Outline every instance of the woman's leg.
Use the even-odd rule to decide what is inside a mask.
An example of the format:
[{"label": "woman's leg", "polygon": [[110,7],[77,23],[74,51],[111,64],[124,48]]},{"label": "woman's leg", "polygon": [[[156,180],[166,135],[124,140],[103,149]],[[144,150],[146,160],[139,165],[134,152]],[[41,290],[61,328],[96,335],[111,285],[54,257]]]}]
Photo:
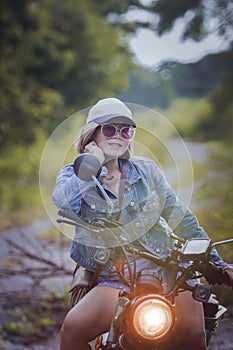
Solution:
[{"label": "woman's leg", "polygon": [[97,286],[87,293],[88,294],[80,300],[78,304],[71,309],[66,316],[61,329],[61,335],[60,350],[90,350],[89,342],[94,339],[100,334],[105,332],[109,329],[117,303],[119,290],[105,286]]},{"label": "woman's leg", "polygon": [[207,348],[205,337],[204,315],[203,310],[202,303],[199,302],[193,299],[191,292],[187,291],[179,294],[179,295],[176,299],[176,312],[177,320],[175,328],[175,337],[177,346],[179,350],[206,350]]}]

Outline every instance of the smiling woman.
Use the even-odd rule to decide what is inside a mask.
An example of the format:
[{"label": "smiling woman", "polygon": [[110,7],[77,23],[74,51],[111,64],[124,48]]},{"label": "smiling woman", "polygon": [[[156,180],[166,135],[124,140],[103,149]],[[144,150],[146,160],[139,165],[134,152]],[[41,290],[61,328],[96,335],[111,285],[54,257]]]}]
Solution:
[{"label": "smiling woman", "polygon": [[[86,124],[82,130],[77,146],[77,150],[94,155],[99,160],[100,165],[105,164],[105,170],[101,175],[101,179],[112,191],[116,196],[119,190],[121,171],[119,167],[119,158],[124,159],[128,159],[130,156],[131,142],[135,134],[136,125],[132,117],[131,111],[119,100],[113,98],[109,98],[104,100],[99,101],[89,112]],[[90,133],[89,127],[93,124],[93,133]],[[86,128],[88,131],[88,136],[85,138]]]}]

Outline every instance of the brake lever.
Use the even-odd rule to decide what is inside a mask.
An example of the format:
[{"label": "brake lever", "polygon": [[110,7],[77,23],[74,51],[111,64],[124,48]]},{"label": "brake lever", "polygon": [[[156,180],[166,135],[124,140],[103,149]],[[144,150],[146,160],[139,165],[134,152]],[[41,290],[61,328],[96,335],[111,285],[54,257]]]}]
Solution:
[{"label": "brake lever", "polygon": [[83,228],[93,233],[100,233],[100,230],[96,229],[94,229],[90,228],[90,226],[87,228],[88,227],[80,223],[75,222],[70,220],[64,219],[57,219],[57,221],[56,219],[57,223],[63,223],[68,224],[74,226],[78,226]]},{"label": "brake lever", "polygon": [[76,215],[76,214],[69,210],[63,208],[58,211],[58,215],[66,219],[57,219],[57,222],[60,223],[66,223],[74,226],[78,226],[83,228],[93,233],[98,233],[102,232],[99,230],[101,229],[93,228],[93,226],[87,223],[83,224],[83,220]]}]

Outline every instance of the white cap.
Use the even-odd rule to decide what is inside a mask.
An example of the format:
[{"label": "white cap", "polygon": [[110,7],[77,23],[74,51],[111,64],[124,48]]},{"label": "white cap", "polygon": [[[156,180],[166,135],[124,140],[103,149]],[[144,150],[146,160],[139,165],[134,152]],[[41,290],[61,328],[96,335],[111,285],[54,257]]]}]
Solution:
[{"label": "white cap", "polygon": [[87,123],[94,121],[99,124],[100,124],[108,122],[113,122],[123,124],[127,124],[136,127],[136,125],[134,121],[133,120],[132,113],[130,110],[123,102],[116,98],[108,98],[100,100],[89,110],[88,116],[86,122]]}]

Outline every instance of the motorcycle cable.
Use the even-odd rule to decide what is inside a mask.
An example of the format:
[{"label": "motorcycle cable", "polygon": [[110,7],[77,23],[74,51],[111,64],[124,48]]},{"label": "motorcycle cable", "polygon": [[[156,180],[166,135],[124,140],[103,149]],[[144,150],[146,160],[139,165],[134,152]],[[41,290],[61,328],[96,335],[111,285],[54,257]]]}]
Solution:
[{"label": "motorcycle cable", "polygon": [[[124,245],[127,243],[128,245],[133,246],[130,242],[129,238],[121,223],[113,219],[101,218],[101,222],[98,224],[101,226],[110,233],[119,244],[121,251],[122,251],[125,258],[127,267],[129,274],[130,284],[127,280],[119,270],[118,271],[119,276],[122,280],[124,284],[128,285],[128,288],[129,286],[131,291],[132,291],[135,285],[136,281],[136,256],[134,252],[132,252],[133,260],[133,269],[132,269],[127,252],[127,250]],[[119,237],[113,232],[109,226],[109,225],[113,225],[116,227],[123,233],[127,240],[127,242],[122,240],[121,235]]]}]

